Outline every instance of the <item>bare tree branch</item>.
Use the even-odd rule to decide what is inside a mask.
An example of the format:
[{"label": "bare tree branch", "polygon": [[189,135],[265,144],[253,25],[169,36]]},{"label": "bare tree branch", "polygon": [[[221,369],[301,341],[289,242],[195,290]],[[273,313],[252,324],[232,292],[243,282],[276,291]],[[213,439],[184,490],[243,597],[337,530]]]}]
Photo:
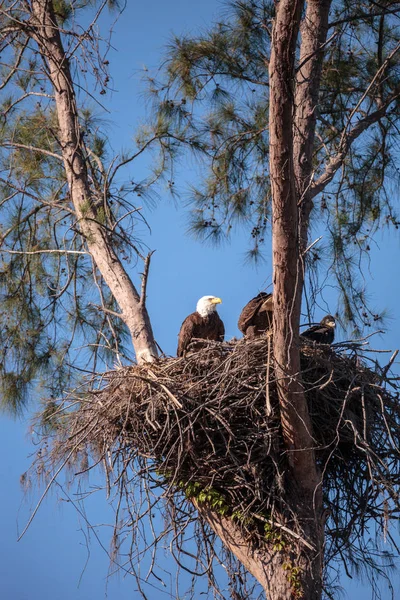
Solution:
[{"label": "bare tree branch", "polygon": [[343,132],[342,136],[336,156],[330,160],[324,172],[310,187],[310,194],[311,198],[316,197],[332,180],[338,170],[343,164],[350,148],[354,141],[369,127],[384,117],[391,103],[400,97],[400,89],[398,89],[386,100],[382,107],[357,122],[357,123],[349,132]]},{"label": "bare tree branch", "polygon": [[[14,65],[11,67],[9,72],[5,78],[0,84],[0,90],[2,90],[9,82],[17,71],[20,64],[22,60],[24,52],[27,47],[29,42],[29,38],[27,37],[21,48],[20,52],[18,54]],[[4,33],[3,30],[2,33]]]},{"label": "bare tree branch", "polygon": [[392,14],[395,15],[399,12],[400,3],[395,3],[395,8],[390,8],[387,6],[380,11],[372,13],[361,13],[350,15],[348,17],[334,21],[328,24],[330,28],[338,27],[345,24],[363,20],[371,20],[377,17],[379,17]]},{"label": "bare tree branch", "polygon": [[142,276],[141,292],[140,299],[140,303],[145,306],[146,300],[146,294],[147,284],[149,273],[150,264],[151,258],[154,252],[154,249],[152,252],[148,253],[145,259],[144,266],[144,270]]},{"label": "bare tree branch", "polygon": [[1,145],[7,148],[14,148],[27,150],[32,152],[36,152],[50,157],[55,158],[60,161],[63,161],[63,157],[60,155],[50,151],[43,148],[36,147],[31,145],[27,145],[15,142],[6,141],[2,141],[0,144]]},{"label": "bare tree branch", "polygon": [[14,254],[23,255],[49,254],[62,254],[85,255],[89,255],[89,252],[85,251],[79,251],[63,249],[47,249],[32,251],[19,251],[1,248],[0,253]]},{"label": "bare tree branch", "polygon": [[85,237],[88,248],[101,274],[119,305],[129,327],[138,362],[154,361],[157,356],[157,350],[148,313],[144,305],[140,303],[140,295],[126,271],[107,234],[104,226],[97,217],[97,209],[89,183],[85,155],[85,146],[82,140],[78,109],[68,60],[63,45],[59,29],[56,24],[53,4],[44,0],[32,0],[32,21],[35,25],[31,34],[38,46],[47,66],[47,75],[54,90],[61,149],[72,202],[75,208],[81,233]]}]

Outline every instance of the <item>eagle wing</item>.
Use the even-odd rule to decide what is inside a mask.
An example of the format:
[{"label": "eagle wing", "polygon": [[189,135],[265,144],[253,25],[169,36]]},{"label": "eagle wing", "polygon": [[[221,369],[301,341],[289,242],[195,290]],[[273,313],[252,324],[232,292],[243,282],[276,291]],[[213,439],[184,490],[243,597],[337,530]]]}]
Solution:
[{"label": "eagle wing", "polygon": [[238,322],[238,327],[241,332],[245,335],[248,327],[252,325],[254,319],[264,303],[268,298],[272,297],[272,294],[261,292],[255,297],[246,304],[241,313]]},{"label": "eagle wing", "polygon": [[183,356],[188,346],[193,338],[206,339],[217,341],[224,341],[225,330],[223,322],[217,313],[213,313],[208,317],[202,317],[196,311],[187,317],[182,324],[178,338],[178,343],[177,356]]},{"label": "eagle wing", "polygon": [[224,341],[225,331],[224,323],[217,313],[214,313],[216,317],[216,336],[215,340],[218,341]]},{"label": "eagle wing", "polygon": [[302,333],[301,336],[310,339],[319,343],[323,343],[330,344],[334,341],[334,333],[333,328],[322,325],[316,325],[311,327]]},{"label": "eagle wing", "polygon": [[198,328],[198,321],[197,317],[197,313],[192,313],[184,320],[181,326],[180,331],[178,337],[177,357],[183,356],[184,353],[191,340],[196,336],[196,331]]}]

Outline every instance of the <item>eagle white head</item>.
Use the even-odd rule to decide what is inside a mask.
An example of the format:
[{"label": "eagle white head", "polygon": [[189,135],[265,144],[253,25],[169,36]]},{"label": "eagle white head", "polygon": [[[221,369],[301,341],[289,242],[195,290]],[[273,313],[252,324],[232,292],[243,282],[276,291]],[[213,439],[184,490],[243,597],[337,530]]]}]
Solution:
[{"label": "eagle white head", "polygon": [[208,295],[199,299],[197,303],[196,310],[202,317],[205,317],[216,311],[217,305],[223,302],[219,297]]}]

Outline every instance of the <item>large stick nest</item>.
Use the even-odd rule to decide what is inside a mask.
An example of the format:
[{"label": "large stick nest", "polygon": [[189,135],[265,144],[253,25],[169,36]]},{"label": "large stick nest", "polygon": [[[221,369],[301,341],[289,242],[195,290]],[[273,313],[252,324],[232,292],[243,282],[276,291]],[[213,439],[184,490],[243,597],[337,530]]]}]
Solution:
[{"label": "large stick nest", "polygon": [[[276,509],[281,515],[287,505],[290,482],[287,458],[282,438],[270,336],[253,339],[222,343],[206,343],[184,358],[167,358],[147,366],[133,366],[104,374],[99,390],[86,395],[68,419],[68,429],[61,430],[53,450],[58,457],[78,454],[87,448],[94,457],[114,456],[113,463],[119,458],[124,471],[138,459],[148,467],[172,497],[179,490],[189,496],[210,489],[227,514],[243,516],[242,521],[259,523],[253,528],[260,533],[260,519],[273,519]],[[400,482],[399,444],[400,440],[400,413],[397,391],[385,370],[368,368],[359,355],[359,346],[351,345],[336,348],[304,342],[301,350],[302,376],[312,422],[316,456],[323,475],[324,501],[329,514],[327,537],[339,553],[363,533],[363,528],[371,517],[377,520],[398,514],[399,502],[396,487]]]}]

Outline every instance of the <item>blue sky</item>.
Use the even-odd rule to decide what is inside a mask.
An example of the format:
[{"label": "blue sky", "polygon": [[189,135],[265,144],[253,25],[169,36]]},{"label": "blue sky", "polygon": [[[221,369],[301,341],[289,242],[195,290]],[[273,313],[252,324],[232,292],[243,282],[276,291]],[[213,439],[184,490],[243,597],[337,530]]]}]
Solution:
[{"label": "blue sky", "polygon": [[[110,600],[139,598],[132,578],[119,575],[107,580],[109,562],[106,554],[93,539],[86,569],[82,575],[88,555],[81,523],[75,510],[69,503],[58,499],[54,492],[46,498],[26,535],[17,543],[17,535],[23,528],[37,499],[37,494],[24,498],[19,483],[19,477],[29,467],[34,449],[31,443],[26,420],[14,421],[4,416],[0,419],[0,442],[3,459],[0,464],[0,476],[2,483],[0,490],[0,597],[5,600],[89,600],[106,597]],[[220,313],[225,323],[227,339],[237,334],[236,321],[241,308],[251,297],[271,283],[271,266],[269,260],[257,269],[244,264],[247,236],[238,230],[231,244],[216,248],[202,245],[186,235],[187,219],[183,211],[169,198],[166,190],[161,189],[159,204],[146,214],[153,231],[147,242],[156,252],[153,258],[148,291],[148,304],[157,340],[166,353],[175,354],[176,338],[182,319],[194,309],[198,298],[206,294],[219,295],[223,300]],[[214,0],[187,2],[153,0],[147,3],[131,2],[116,26],[113,41],[115,49],[110,56],[110,66],[115,92],[108,98],[110,139],[114,148],[129,147],[135,130],[143,118],[145,109],[140,72],[144,64],[150,69],[157,67],[165,45],[173,32],[197,32],[211,22],[222,6]],[[373,250],[370,269],[365,275],[373,299],[379,309],[386,308],[390,317],[386,336],[376,336],[375,347],[393,349],[400,347],[400,322],[398,316],[398,299],[400,295],[400,273],[398,268],[400,239],[393,231],[382,234]],[[92,523],[111,522],[104,495],[100,493],[90,504],[90,519]],[[342,579],[348,598],[367,600],[371,595],[366,587]],[[333,291],[326,296],[331,313],[336,311],[336,299]],[[139,179],[146,161],[141,161],[140,166],[133,165],[132,171]],[[400,576],[395,575],[395,587],[400,595]],[[149,600],[160,598],[159,593],[149,591]],[[390,597],[385,590],[384,600]],[[177,183],[182,182],[182,174]]]}]

